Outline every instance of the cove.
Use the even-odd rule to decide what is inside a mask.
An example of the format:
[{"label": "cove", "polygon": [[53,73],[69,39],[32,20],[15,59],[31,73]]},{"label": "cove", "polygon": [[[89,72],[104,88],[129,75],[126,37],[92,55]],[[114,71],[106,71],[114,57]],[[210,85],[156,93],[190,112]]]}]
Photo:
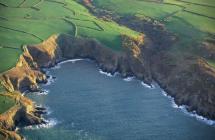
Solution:
[{"label": "cove", "polygon": [[170,99],[162,95],[163,90],[157,86],[152,89],[143,86],[140,81],[134,79],[132,80],[124,80],[118,75],[112,77],[100,74],[98,69],[94,63],[89,61],[79,61],[60,64],[60,68],[54,68],[49,70],[49,74],[57,78],[50,84],[44,85],[42,86],[45,91],[48,91],[48,94],[40,94],[34,93],[26,95],[34,100],[39,105],[48,107],[48,114],[44,117],[50,121],[49,125],[39,128],[34,127],[21,129],[19,131],[28,140],[173,140],[213,140],[215,137],[215,127],[206,124],[184,113],[179,109],[173,108]]}]

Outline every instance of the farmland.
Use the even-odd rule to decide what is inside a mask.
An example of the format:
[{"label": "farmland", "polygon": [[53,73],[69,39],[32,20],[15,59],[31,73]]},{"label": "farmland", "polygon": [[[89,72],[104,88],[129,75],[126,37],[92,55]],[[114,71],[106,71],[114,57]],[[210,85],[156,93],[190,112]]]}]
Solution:
[{"label": "farmland", "polygon": [[50,36],[54,34],[64,33],[73,36],[80,36],[84,37],[95,38],[100,41],[104,45],[113,49],[119,52],[121,45],[120,34],[126,34],[130,36],[135,36],[139,34],[125,27],[120,26],[113,22],[106,22],[102,20],[98,19],[90,14],[87,9],[82,6],[73,0],[60,0],[56,1],[52,0],[10,0],[6,1],[4,0],[0,0],[0,50],[0,72],[4,72],[14,66],[19,56],[22,52],[22,46],[28,44],[36,44],[41,42],[45,40]]},{"label": "farmland", "polygon": [[[54,66],[59,61],[74,58],[89,58],[95,60],[99,69],[111,74],[118,72],[125,81],[130,81],[130,76],[135,77],[135,81],[140,81],[143,86],[152,92],[158,86],[153,86],[154,82],[158,84],[159,88],[174,99],[174,103],[178,106],[185,106],[186,111],[191,112],[193,116],[200,115],[203,121],[210,119],[215,121],[215,13],[215,0],[0,0],[0,117],[0,139],[5,139],[16,136],[15,130],[16,126],[34,125],[46,123],[42,116],[48,112],[45,107],[35,106],[36,103],[25,97],[26,93],[35,91],[35,95],[42,95],[46,96],[40,84],[47,83],[47,85],[54,80],[55,75],[49,76],[50,73],[46,73],[43,68],[48,68]],[[87,93],[84,97],[92,91],[99,94],[106,90],[106,86],[108,93],[111,85],[105,84],[101,81],[95,79],[99,84],[94,91],[94,87],[87,88]],[[132,92],[132,94],[123,94],[123,98],[133,99],[132,95],[136,95],[137,88],[131,91],[127,85],[125,90],[116,85],[112,86],[118,97],[118,92]],[[111,106],[111,111],[107,112],[107,116],[112,113],[112,106],[116,108],[121,101],[114,99],[117,103],[116,107],[109,99],[111,95],[109,92],[101,101],[98,107],[104,103]],[[145,112],[139,118],[134,117],[134,124],[146,116],[150,120],[150,126],[154,125],[153,120],[151,123],[151,116],[157,117],[155,114],[147,116]],[[79,122],[82,117],[93,115],[101,111],[97,111],[84,115],[75,115],[69,116],[67,121],[71,122],[72,117],[77,116]],[[125,125],[128,121],[123,119],[121,111],[114,111],[114,116],[119,113],[119,122]],[[82,82],[86,82],[91,83],[91,81],[81,79],[80,85],[76,79],[74,85],[69,79],[70,86],[83,85],[87,84]],[[77,99],[67,93],[66,97],[75,101],[68,100],[75,107]],[[144,110],[144,105],[133,106],[126,102],[126,105]],[[158,107],[161,93],[153,104]],[[157,108],[149,107],[149,112],[160,110]],[[161,118],[163,114],[158,112],[158,118],[159,123]],[[120,131],[110,128],[111,132],[117,133]],[[67,76],[66,72],[62,66],[61,72]],[[124,129],[126,134],[129,130],[125,127],[119,127]],[[147,94],[143,99],[151,100]],[[63,95],[65,87],[59,91]],[[80,71],[88,68],[86,67],[77,69]],[[142,134],[142,126],[147,127],[140,124],[141,136]],[[108,120],[116,120],[108,118],[107,124],[112,123]],[[46,99],[48,99],[54,94],[49,94]],[[145,93],[141,91],[139,98]],[[73,71],[69,71],[69,75],[74,78],[75,77],[70,75]],[[134,110],[130,113],[136,116]],[[95,122],[92,116],[89,120]],[[185,120],[185,126],[190,125]],[[154,136],[160,136],[155,133],[152,131]],[[203,129],[199,129],[205,136]],[[63,109],[72,109],[64,106]],[[194,130],[199,127],[190,127]],[[86,77],[82,74],[79,78]],[[96,91],[101,87],[102,91]],[[167,129],[167,133],[173,125]],[[167,120],[171,115],[165,117]],[[129,121],[132,117],[128,115]],[[129,125],[128,129],[134,127]],[[138,131],[135,130],[135,137]],[[85,88],[81,87],[81,92]],[[174,137],[179,133],[174,133]],[[86,102],[83,100],[78,103]],[[86,110],[92,110],[92,107]],[[156,132],[158,127],[156,123]],[[104,129],[105,133],[109,131]],[[92,75],[87,72],[85,74]],[[64,80],[63,84],[67,84]],[[122,106],[125,109],[124,103]],[[82,111],[85,109],[78,109]]]},{"label": "farmland", "polygon": [[[108,10],[125,17],[128,16],[133,16],[141,18],[146,18],[158,21],[159,23],[164,24],[166,29],[176,35],[179,41],[178,41],[174,45],[170,51],[176,55],[180,57],[182,53],[189,53],[193,55],[199,55],[198,47],[200,43],[206,40],[214,40],[215,28],[215,2],[212,0],[194,0],[190,1],[186,0],[165,0],[161,1],[157,0],[102,0],[104,1],[98,0],[94,0],[93,3],[97,8],[107,9]],[[209,60],[211,65],[215,60]]]}]

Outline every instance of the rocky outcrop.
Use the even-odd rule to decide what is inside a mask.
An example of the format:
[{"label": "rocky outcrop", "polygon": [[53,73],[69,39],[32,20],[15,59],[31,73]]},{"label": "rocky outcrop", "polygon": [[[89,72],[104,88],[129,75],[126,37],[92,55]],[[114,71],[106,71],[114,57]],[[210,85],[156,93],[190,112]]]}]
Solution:
[{"label": "rocky outcrop", "polygon": [[150,70],[152,74],[154,80],[170,95],[175,98],[175,102],[179,105],[186,105],[189,112],[190,111],[194,111],[198,114],[211,119],[215,120],[215,82],[215,72],[214,68],[210,66],[204,58],[212,59],[213,59],[214,53],[212,42],[208,43],[204,43],[204,46],[202,46],[201,51],[205,58],[194,56],[188,53],[186,54],[182,54],[179,58],[173,53],[169,51],[173,45],[176,40],[177,42],[177,37],[176,37],[170,33],[166,32],[162,26],[158,25],[154,25],[154,22],[149,22],[140,20],[134,16],[129,19],[133,22],[126,22],[127,17],[120,19],[119,22],[130,27],[135,30],[140,32],[144,32],[150,40],[151,44],[151,50],[150,57],[146,58],[145,60],[150,62]]},{"label": "rocky outcrop", "polygon": [[[4,85],[7,90],[11,92],[19,91],[23,92],[27,90],[36,91],[40,89],[37,83],[46,82],[46,75],[41,72],[41,68],[54,66],[58,62],[66,59],[81,58],[89,58],[95,60],[101,69],[107,72],[113,73],[117,71],[121,73],[124,77],[133,75],[142,80],[150,84],[152,80],[147,66],[148,64],[144,61],[144,57],[141,51],[140,45],[141,46],[143,42],[143,38],[142,37],[135,39],[122,35],[123,45],[122,52],[116,52],[104,46],[95,40],[86,38],[75,38],[68,35],[63,34],[61,35],[53,35],[47,40],[37,45],[29,45],[23,47],[24,52],[20,57],[18,61],[16,66],[10,70],[2,74],[0,77],[2,85]],[[5,136],[12,137],[16,139],[21,139],[21,137],[12,133],[17,125],[25,126],[30,125],[45,123],[41,118],[40,120],[41,114],[45,111],[38,108],[35,109],[33,103],[28,99],[17,94],[16,97],[17,104],[6,113],[0,116],[0,124],[1,132],[5,134]]]},{"label": "rocky outcrop", "polygon": [[[186,52],[179,57],[170,51],[174,45],[172,45],[180,39],[177,36],[171,33],[166,30],[164,25],[158,21],[154,19],[141,18],[134,15],[119,15],[111,11],[104,9],[97,8],[93,3],[87,3],[83,0],[82,2],[89,10],[92,13],[96,16],[105,20],[108,18],[109,20],[113,20],[120,24],[124,25],[134,30],[139,32],[143,32],[146,36],[148,41],[145,45],[148,49],[142,49],[142,53],[144,54],[144,61],[149,64],[147,69],[150,71],[153,78],[167,93],[173,97],[178,105],[186,105],[188,110],[189,111],[193,111],[202,116],[215,120],[215,82],[215,71],[214,67],[210,66],[203,58],[214,60],[215,56],[214,44],[214,40],[208,40],[201,45],[199,49],[200,55],[196,57],[193,52],[189,53]],[[196,47],[193,49],[197,49]]]},{"label": "rocky outcrop", "polygon": [[164,30],[166,29],[159,25],[154,25],[154,22],[150,21],[150,22],[138,19],[137,17],[130,17],[130,23],[126,22],[128,17],[124,17],[119,20],[120,23],[130,27],[135,30],[140,32],[144,32],[150,40],[151,44],[149,45],[151,50],[148,56],[145,60],[150,62],[150,70],[153,78],[167,93],[173,97],[177,105],[186,105],[188,111],[194,111],[198,114],[211,119],[215,120],[215,82],[215,69],[208,64],[203,58],[213,59],[214,54],[213,47],[212,42],[208,43],[204,43],[204,45],[201,49],[202,54],[204,54],[204,58],[192,55],[188,53],[187,54],[183,54],[179,57],[173,53],[169,51],[177,39],[178,38]]},{"label": "rocky outcrop", "polygon": [[9,131],[4,129],[0,129],[0,136],[3,136],[0,138],[3,138],[3,140],[23,140],[23,137],[22,137],[15,132],[13,131]]},{"label": "rocky outcrop", "polygon": [[140,45],[131,38],[130,38],[126,36],[122,36],[122,40],[126,40],[128,42],[123,41],[124,43],[121,49],[125,51],[118,52],[111,50],[111,49],[104,46],[95,40],[83,38],[72,38],[68,36],[64,35],[60,35],[57,41],[61,49],[64,58],[70,59],[75,58],[89,58],[95,60],[96,62],[103,71],[109,72],[113,74],[113,73],[117,71],[121,73],[124,77],[133,75],[142,80],[143,80],[148,83],[151,83],[151,78],[149,72],[148,74],[147,64],[144,60],[144,56],[141,52]]},{"label": "rocky outcrop", "polygon": [[34,61],[32,57],[29,53],[27,49],[25,47],[24,52],[20,57],[15,67],[10,70],[5,72],[6,73],[1,74],[0,78],[2,85],[4,85],[7,90],[11,92],[15,91],[19,91],[23,92],[26,90],[30,90],[34,91],[39,89],[37,83],[46,81],[46,76],[42,73],[40,72],[38,67],[36,63]]},{"label": "rocky outcrop", "polygon": [[[88,58],[94,60],[99,66],[102,70],[114,74],[116,71],[121,73],[123,77],[130,76],[135,76],[140,79],[150,84],[152,80],[150,72],[148,68],[149,64],[144,59],[145,57],[141,51],[144,39],[145,37],[141,36],[135,39],[124,35],[121,36],[123,44],[121,49],[124,51],[117,52],[110,49],[104,46],[94,39],[84,38],[79,37],[77,38],[64,34],[59,35],[53,35],[47,40],[37,45],[30,45],[22,47],[24,51],[20,57],[18,61],[16,66],[10,70],[0,75],[1,82],[5,87],[8,91],[13,92],[19,91],[23,92],[27,90],[35,91],[39,90],[38,84],[42,82],[46,82],[46,75],[43,73],[41,68],[45,68],[53,66],[57,63],[64,60],[68,59],[79,58]],[[35,108],[32,102],[28,99],[17,94],[16,100],[19,101],[17,105],[12,108],[6,113],[0,116],[0,127],[4,133],[8,135],[12,133],[17,125],[25,126],[43,123],[46,123],[40,118],[44,111],[44,110],[39,108]],[[15,139],[19,139],[18,137]]]},{"label": "rocky outcrop", "polygon": [[176,104],[181,105],[186,105],[189,112],[190,111],[194,111],[198,114],[211,119],[215,119],[215,69],[208,65],[206,61],[201,58],[189,57],[189,59],[176,60],[178,63],[170,63],[176,59],[170,54],[166,53],[162,53],[153,58],[153,62],[157,62],[153,64],[151,69],[153,74],[153,79],[157,81],[162,88],[170,95],[175,99]]},{"label": "rocky outcrop", "polygon": [[117,71],[121,73],[124,77],[133,75],[142,80],[150,84],[152,80],[147,65],[147,61],[144,61],[144,56],[141,52],[140,46],[142,45],[143,39],[135,39],[122,35],[122,39],[124,43],[122,46],[122,50],[125,50],[120,52],[116,52],[104,46],[94,39],[82,38],[81,37],[77,38],[67,35],[63,34],[61,35],[54,35],[47,40],[40,44],[36,45],[30,45],[23,47],[24,52],[21,56],[16,66],[12,69],[2,74],[1,79],[2,84],[10,91],[22,91],[29,90],[34,91],[39,89],[38,83],[46,82],[46,76],[41,72],[41,68],[54,66],[58,62],[66,59],[81,58],[89,58],[95,60],[101,69],[107,72],[113,73]]},{"label": "rocky outcrop", "polygon": [[[206,61],[193,57],[188,56],[190,61],[181,60],[176,63],[172,63],[176,58],[170,53],[163,51],[155,52],[150,42],[142,36],[137,39],[122,35],[122,51],[118,52],[104,46],[97,41],[93,39],[78,37],[74,37],[64,34],[60,35],[54,35],[42,43],[37,45],[30,45],[23,47],[24,51],[17,64],[14,68],[4,73],[0,76],[2,84],[10,91],[40,90],[39,89],[38,83],[46,82],[46,75],[41,72],[41,68],[54,66],[58,62],[68,59],[81,58],[89,58],[94,60],[102,70],[111,73],[120,72],[123,77],[130,76],[135,76],[139,79],[151,85],[152,79],[153,79],[172,96],[175,97],[176,104],[183,105],[187,105],[190,111],[195,111],[199,114],[211,119],[215,119],[215,93],[214,95],[215,87],[215,70],[208,65]],[[41,110],[35,109],[30,101],[24,97],[20,99],[26,101],[20,103],[23,105],[13,108],[8,116],[2,117],[5,119],[0,119],[1,124],[0,127],[6,130],[13,130],[18,124],[18,122],[22,122],[22,125],[28,125],[44,123],[40,118]],[[145,45],[143,45],[143,41],[145,41]]]},{"label": "rocky outcrop", "polygon": [[41,110],[36,109],[34,103],[29,99],[21,95],[21,93],[17,92],[12,93],[14,94],[9,93],[5,93],[2,95],[7,96],[8,96],[16,101],[16,104],[6,112],[0,115],[0,131],[4,137],[9,139],[9,138],[18,140],[21,139],[23,138],[14,132],[17,126],[24,126],[35,125],[43,123],[45,123],[45,121],[39,117],[42,117],[37,112]]}]

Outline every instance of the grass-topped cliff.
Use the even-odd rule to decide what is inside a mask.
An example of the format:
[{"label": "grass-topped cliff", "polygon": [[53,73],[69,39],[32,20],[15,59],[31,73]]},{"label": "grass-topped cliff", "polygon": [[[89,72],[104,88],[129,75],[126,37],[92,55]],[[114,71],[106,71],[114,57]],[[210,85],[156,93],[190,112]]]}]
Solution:
[{"label": "grass-topped cliff", "polygon": [[[78,3],[74,0],[4,0],[0,0],[0,74],[7,72],[12,72],[9,77],[13,79],[12,82],[19,83],[21,87],[11,88],[10,92],[20,89],[28,83],[35,84],[39,80],[36,73],[41,74],[35,70],[30,70],[34,62],[28,65],[28,58],[33,57],[26,52],[24,56],[23,54],[25,50],[23,46],[31,44],[38,44],[46,40],[54,34],[65,34],[73,38],[78,38],[82,37],[91,39],[95,39],[105,47],[118,52],[122,51],[122,35],[126,35],[134,38],[138,38],[140,33],[132,30],[124,26],[121,26],[112,21],[105,21],[98,18],[89,13],[87,8]],[[0,99],[0,116],[3,118],[0,122],[4,120],[6,114],[13,118],[7,111],[19,114],[20,110],[23,111],[18,105],[20,98],[13,99],[13,93],[5,92],[5,85],[1,77],[0,92],[1,92]],[[4,137],[5,139],[9,138],[16,137],[15,133],[8,131],[0,126],[0,139]],[[31,104],[32,108],[33,110],[33,104]],[[14,106],[16,109],[14,112]]]},{"label": "grass-topped cliff", "polygon": [[72,36],[80,36],[92,38],[96,38],[98,40],[106,46],[111,48],[115,50],[120,50],[121,45],[120,34],[126,34],[130,36],[136,36],[138,33],[131,30],[125,27],[119,25],[113,22],[106,22],[95,17],[90,14],[87,9],[73,0],[6,0],[0,0],[0,50],[1,48],[0,55],[0,72],[4,72],[14,66],[19,56],[22,52],[22,45],[29,44],[36,44],[41,42],[45,40],[53,34],[64,33],[68,34]]},{"label": "grass-topped cliff", "polygon": [[151,43],[148,47],[150,48],[151,52],[147,53],[147,60],[150,64],[149,68],[153,78],[167,93],[173,97],[178,105],[186,105],[188,110],[215,120],[215,66],[214,68],[215,60],[215,19],[214,15],[215,11],[215,3],[211,0],[141,0],[77,0],[86,6],[95,15],[105,20],[113,20],[119,23],[139,32],[143,32],[149,39]]},{"label": "grass-topped cliff", "polygon": [[[170,50],[178,57],[185,53],[190,53],[193,55],[199,55],[205,57],[209,63],[213,66],[215,62],[215,58],[210,55],[214,56],[215,26],[215,1],[211,0],[93,0],[92,4],[98,8],[104,9],[110,11],[113,16],[118,15],[122,17],[135,17],[141,20],[151,21],[155,21],[154,23],[165,27],[168,31],[172,33],[177,37],[177,41],[174,45]],[[203,42],[207,42],[210,44],[204,45],[200,44]],[[208,54],[202,52],[202,50],[208,51]],[[206,46],[210,46],[211,45],[210,49]]]},{"label": "grass-topped cliff", "polygon": [[[149,84],[154,80],[173,97],[178,105],[187,105],[189,111],[196,111],[196,113],[202,115],[211,119],[215,119],[215,49],[214,45],[215,39],[215,4],[213,0],[194,0],[190,1],[186,0],[0,0],[0,77],[1,81],[0,88],[0,138],[19,137],[7,130],[14,130],[13,116],[24,112],[24,125],[35,124],[42,122],[40,115],[34,105],[29,99],[22,97],[18,91],[22,92],[26,90],[39,90],[38,83],[47,81],[45,73],[41,72],[41,67],[50,67],[62,60],[76,58],[90,58],[95,60],[100,68],[111,73],[118,71],[124,76],[135,76]],[[7,117],[11,118],[8,124]],[[5,122],[3,126],[1,122]]]}]

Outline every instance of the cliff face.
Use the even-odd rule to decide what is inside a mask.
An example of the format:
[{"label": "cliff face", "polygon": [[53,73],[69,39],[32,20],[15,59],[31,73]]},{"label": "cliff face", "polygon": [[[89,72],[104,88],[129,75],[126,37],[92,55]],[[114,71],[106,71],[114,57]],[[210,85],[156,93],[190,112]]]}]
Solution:
[{"label": "cliff face", "polygon": [[152,61],[157,63],[153,64],[151,69],[153,74],[154,79],[158,82],[161,87],[166,90],[168,94],[175,98],[175,102],[179,105],[186,105],[189,111],[194,111],[198,114],[206,117],[211,119],[215,119],[215,69],[208,65],[204,59],[192,57],[189,57],[189,61],[183,59],[177,61],[176,65],[171,65],[171,60],[175,59],[174,57],[166,53],[162,53],[154,57]]},{"label": "cliff face", "polygon": [[3,138],[6,140],[22,140],[23,138],[15,132],[13,131],[9,131],[4,129],[0,129],[0,134],[2,137]]},{"label": "cliff face", "polygon": [[194,111],[198,114],[211,119],[215,120],[215,69],[207,63],[204,59],[205,58],[214,60],[214,50],[213,46],[214,42],[208,42],[203,44],[200,51],[202,57],[195,56],[188,54],[179,58],[169,51],[174,43],[177,39],[177,37],[166,31],[164,27],[158,24],[154,26],[154,22],[141,20],[135,17],[121,17],[123,18],[116,19],[116,21],[133,29],[139,32],[144,32],[150,41],[149,47],[151,51],[146,53],[145,51],[142,52],[148,54],[148,56],[144,59],[150,63],[150,69],[153,79],[170,95],[174,98],[175,102],[179,105],[186,105],[189,112],[190,111]]},{"label": "cliff face", "polygon": [[179,38],[165,29],[165,25],[156,20],[152,19],[144,19],[131,15],[132,16],[127,15],[125,16],[114,13],[114,11],[109,11],[106,9],[101,9],[97,7],[91,2],[81,1],[82,4],[88,8],[90,12],[99,18],[106,20],[113,20],[118,23],[126,26],[136,31],[144,33],[149,41],[145,46],[149,48],[150,51],[143,49],[142,52],[144,55],[144,61],[149,64],[147,66],[153,78],[162,88],[166,90],[169,95],[173,96],[175,100],[178,105],[186,105],[189,112],[190,111],[194,111],[198,114],[211,119],[215,120],[215,82],[215,71],[214,67],[210,66],[203,58],[214,60],[215,57],[214,40],[208,40],[202,44],[199,50],[200,54],[197,56],[192,55],[192,51],[188,56],[179,56],[184,58],[183,59],[179,58],[173,53],[169,52],[172,48],[174,43],[179,40]]},{"label": "cliff face", "polygon": [[7,96],[8,96],[16,101],[16,104],[6,112],[0,115],[0,133],[2,133],[4,137],[9,139],[9,138],[18,140],[23,138],[14,132],[16,126],[23,126],[34,125],[38,124],[45,123],[40,117],[40,114],[37,112],[41,110],[40,109],[36,109],[33,102],[29,99],[21,95],[21,93],[17,92],[12,93],[14,94],[5,93],[2,95]]},{"label": "cliff face", "polygon": [[32,57],[29,53],[26,47],[24,52],[20,57],[18,61],[16,66],[10,70],[4,73],[0,76],[1,83],[5,86],[7,90],[11,92],[16,91],[20,91],[22,92],[29,89],[30,90],[37,90],[38,88],[37,82],[43,82],[46,80],[46,76],[42,73],[40,72],[38,67],[36,63],[34,61]]},{"label": "cliff face", "polygon": [[[141,47],[143,42],[143,38],[135,39],[122,35],[123,44],[122,47],[123,47],[121,52],[116,52],[102,45],[98,42],[96,40],[84,38],[75,38],[68,35],[61,34],[63,35],[53,35],[47,40],[37,45],[29,45],[23,47],[24,52],[20,57],[18,61],[16,66],[10,70],[2,74],[0,77],[2,85],[4,85],[8,91],[13,92],[19,91],[23,92],[27,90],[35,91],[39,90],[38,83],[46,82],[47,80],[45,74],[41,72],[41,68],[54,66],[57,62],[68,59],[79,58],[89,58],[95,60],[101,69],[107,72],[114,73],[117,71],[121,73],[123,77],[130,76],[135,76],[140,79],[150,84],[152,79],[150,72],[148,68],[149,64],[144,60],[145,56],[141,51]],[[20,135],[15,135],[14,130],[17,125],[25,126],[30,125],[45,123],[40,117],[41,111],[35,108],[32,102],[28,99],[17,94],[15,98],[16,98],[17,104],[7,112],[0,116],[0,123],[1,133],[4,133],[5,136],[12,137],[16,139],[21,139]]]},{"label": "cliff face", "polygon": [[[154,48],[150,41],[145,40],[145,45],[141,45],[141,43],[131,38],[122,35],[123,51],[119,52],[116,52],[102,45],[95,40],[86,38],[76,38],[63,34],[61,35],[54,35],[42,43],[37,45],[29,45],[24,48],[24,52],[17,64],[17,66],[2,75],[1,78],[2,83],[11,91],[17,90],[22,91],[27,89],[34,90],[38,90],[38,83],[42,82],[46,82],[46,77],[40,70],[41,67],[50,67],[54,65],[58,62],[66,59],[81,58],[89,58],[95,60],[101,69],[112,74],[117,71],[121,73],[123,77],[130,76],[135,76],[149,84],[154,80],[173,97],[174,97],[177,104],[182,105],[187,105],[189,111],[195,111],[199,114],[211,119],[215,119],[215,70],[210,66],[203,59],[189,56],[189,58],[180,60],[175,58],[172,54],[165,51],[153,52]],[[178,61],[173,63],[171,62],[177,60]]]},{"label": "cliff face", "polygon": [[[190,61],[181,60],[176,63],[170,63],[174,60],[174,56],[163,51],[157,53],[153,51],[153,47],[150,41],[145,40],[145,45],[142,44],[143,39],[136,40],[132,38],[122,35],[122,43],[123,41],[122,50],[124,51],[118,52],[114,51],[102,45],[95,40],[86,38],[76,38],[63,34],[61,35],[54,35],[42,43],[37,45],[30,45],[23,47],[24,51],[15,67],[1,75],[0,78],[3,85],[11,92],[18,91],[32,90],[34,91],[39,89],[38,83],[46,82],[46,76],[41,72],[41,68],[54,66],[58,62],[68,59],[81,58],[89,58],[95,60],[101,69],[112,74],[117,71],[121,73],[123,77],[130,76],[134,76],[151,85],[152,79],[159,83],[161,87],[167,91],[170,95],[174,97],[177,104],[182,105],[187,105],[190,111],[194,110],[199,114],[212,119],[215,119],[215,70],[207,64],[207,62],[202,59],[196,59],[198,58],[188,56]],[[44,123],[40,118],[40,110],[35,110],[31,101],[23,97],[19,97],[19,105],[11,109],[9,113],[0,117],[0,127],[6,131],[15,129],[13,128],[18,125],[18,122],[23,122],[19,125],[28,125]]]},{"label": "cliff face", "polygon": [[111,49],[105,47],[95,40],[83,38],[72,38],[68,36],[64,35],[60,35],[57,41],[61,49],[64,58],[70,59],[75,58],[89,58],[95,60],[96,62],[103,71],[109,72],[113,74],[113,73],[117,71],[121,73],[124,77],[133,75],[140,79],[141,79],[148,83],[151,83],[151,78],[148,70],[146,66],[149,65],[144,61],[144,57],[141,52],[140,45],[136,42],[130,38],[125,36],[122,36],[122,40],[126,40],[130,43],[122,42],[126,43],[122,45],[124,51],[120,52],[116,52],[111,50]]},{"label": "cliff face", "polygon": [[39,45],[31,45],[23,47],[24,51],[19,60],[16,66],[10,70],[2,74],[1,79],[3,85],[10,91],[21,91],[30,90],[34,91],[39,89],[38,83],[46,82],[46,77],[40,70],[41,68],[54,66],[58,62],[66,59],[81,58],[89,58],[95,60],[101,69],[107,72],[113,73],[117,71],[121,73],[123,77],[133,75],[142,80],[150,84],[151,80],[150,74],[147,66],[148,64],[144,60],[144,56],[141,52],[140,45],[141,43],[130,38],[122,35],[122,39],[128,41],[124,43],[123,47],[124,51],[120,52],[115,52],[108,48],[103,46],[98,42],[96,40],[84,38],[75,38],[68,35],[54,35]]},{"label": "cliff face", "polygon": [[[16,105],[14,106],[9,110],[3,114],[0,115],[0,128],[3,129],[9,130],[13,131],[17,125],[24,126],[33,125],[43,123],[43,121],[37,113],[37,109],[35,109],[34,103],[29,99],[21,95],[20,93],[16,92],[11,95],[12,94],[8,94],[9,97],[10,96],[16,100]],[[7,95],[7,94],[4,95],[8,96]]]}]

